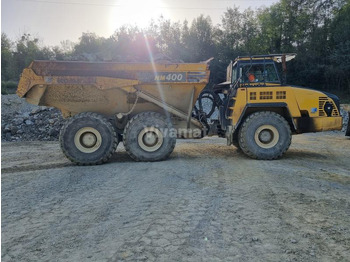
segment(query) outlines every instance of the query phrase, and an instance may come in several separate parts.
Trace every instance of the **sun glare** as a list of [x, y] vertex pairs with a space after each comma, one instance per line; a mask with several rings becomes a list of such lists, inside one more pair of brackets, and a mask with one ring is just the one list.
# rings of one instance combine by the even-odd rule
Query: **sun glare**
[[165, 18], [167, 15], [167, 9], [159, 7], [164, 7], [164, 3], [160, 0], [123, 0], [125, 1], [118, 2], [118, 6], [113, 7], [113, 11], [111, 15], [110, 21], [110, 25], [115, 31], [119, 27], [126, 24], [135, 25], [141, 28], [147, 27], [152, 19], [157, 20], [162, 14]]

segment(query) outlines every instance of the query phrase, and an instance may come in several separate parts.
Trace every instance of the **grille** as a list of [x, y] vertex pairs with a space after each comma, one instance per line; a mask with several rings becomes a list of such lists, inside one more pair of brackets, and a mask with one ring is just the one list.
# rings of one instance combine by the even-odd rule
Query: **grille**
[[276, 94], [276, 99], [286, 99], [286, 91], [277, 91]]
[[250, 92], [250, 100], [256, 100], [257, 99], [256, 92]]
[[260, 92], [260, 100], [266, 100], [273, 99], [273, 92], [271, 91], [267, 91], [265, 92]]
[[339, 116], [340, 114], [336, 105], [332, 102], [332, 103], [334, 107], [333, 108], [332, 115], [335, 116]]
[[319, 116], [325, 116], [326, 114], [324, 110], [324, 105], [328, 100], [328, 98], [326, 97], [319, 97]]
[[339, 116], [339, 112], [337, 107], [331, 99], [328, 99], [328, 97], [319, 97], [319, 116], [325, 116], [327, 115], [324, 110], [324, 106], [326, 102], [328, 102], [332, 104], [333, 105], [332, 116]]

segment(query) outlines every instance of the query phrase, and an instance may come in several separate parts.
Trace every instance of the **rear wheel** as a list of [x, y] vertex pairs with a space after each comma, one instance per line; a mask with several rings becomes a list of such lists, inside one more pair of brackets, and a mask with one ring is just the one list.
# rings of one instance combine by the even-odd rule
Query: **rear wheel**
[[254, 113], [246, 118], [240, 129], [238, 136], [239, 140], [239, 145], [243, 152], [249, 156], [256, 159], [263, 159], [267, 160], [272, 159], [276, 159], [282, 156], [288, 149], [291, 143], [291, 131], [288, 123], [282, 116], [276, 113], [267, 111]]
[[88, 165], [101, 164], [108, 161], [108, 160], [116, 150], [119, 140], [114, 128], [108, 120], [102, 116], [95, 113], [87, 112], [85, 113], [78, 114], [68, 120], [62, 128], [60, 134], [60, 144], [64, 154], [73, 162], [80, 165]]
[[159, 161], [168, 158], [175, 146], [176, 142], [176, 136], [171, 131], [172, 125], [163, 115], [153, 112], [144, 112], [133, 117], [128, 123], [124, 130], [123, 139], [125, 149], [132, 158], [137, 161]]

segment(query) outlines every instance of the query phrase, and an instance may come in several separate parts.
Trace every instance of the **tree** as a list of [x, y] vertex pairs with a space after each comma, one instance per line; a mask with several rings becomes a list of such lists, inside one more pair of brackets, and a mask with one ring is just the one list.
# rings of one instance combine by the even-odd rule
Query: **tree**
[[216, 52], [215, 37], [215, 30], [212, 24], [212, 22], [209, 16], [205, 17], [201, 14], [198, 18], [194, 19], [188, 31], [184, 31], [183, 38], [184, 48], [187, 49], [187, 55], [189, 56], [183, 58], [184, 61], [191, 62], [197, 62], [205, 60], [211, 57], [215, 56]]
[[12, 80], [15, 79], [14, 74], [13, 51], [12, 53], [13, 44], [5, 33], [1, 33], [1, 69], [2, 67], [1, 74], [1, 80], [4, 81]]
[[79, 43], [74, 46], [73, 55], [73, 57], [74, 55], [76, 60], [83, 60], [94, 61], [103, 60], [101, 57], [100, 53], [101, 51], [101, 47], [104, 41], [104, 38], [100, 37], [99, 37], [94, 33], [83, 33], [81, 37], [79, 39]]
[[327, 76], [333, 87], [350, 95], [350, 4], [349, 2], [343, 6], [335, 16], [330, 26], [330, 30], [331, 34], [330, 39], [330, 57], [331, 65], [327, 68], [328, 72]]
[[[181, 60], [188, 55], [185, 48], [183, 41], [183, 27], [179, 22], [173, 23], [169, 20], [166, 20], [161, 16], [157, 23], [153, 22], [151, 23], [150, 27], [146, 30], [146, 34], [151, 36], [154, 40], [159, 52], [174, 60], [174, 59]], [[183, 23], [187, 24], [187, 20]]]

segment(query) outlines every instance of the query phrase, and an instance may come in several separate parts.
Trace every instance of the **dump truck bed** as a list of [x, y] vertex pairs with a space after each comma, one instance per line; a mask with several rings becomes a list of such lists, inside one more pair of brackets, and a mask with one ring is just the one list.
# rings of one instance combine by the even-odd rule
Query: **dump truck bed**
[[[32, 69], [38, 76], [101, 76], [114, 78], [137, 79], [144, 81], [156, 82], [153, 79], [145, 78], [145, 72], [156, 72], [162, 76], [164, 72], [168, 73], [170, 72], [179, 73], [186, 73], [186, 78], [179, 79], [177, 82], [199, 82], [205, 79], [207, 67], [207, 63], [170, 63], [166, 64], [138, 63], [123, 63], [101, 62], [77, 62], [71, 61], [67, 62], [63, 61], [33, 61], [28, 68]], [[167, 82], [174, 82], [176, 81], [171, 79]]]
[[[29, 103], [46, 106], [51, 106], [60, 109], [65, 117], [88, 111], [110, 115], [128, 112], [132, 107], [134, 114], [144, 111], [160, 111], [164, 109], [159, 106], [159, 102], [187, 115], [202, 90], [209, 81], [209, 69], [207, 63], [178, 63], [174, 64], [140, 63], [72, 62], [48, 61], [34, 61], [22, 73], [17, 92], [20, 97], [25, 97]], [[143, 93], [143, 97], [137, 97], [138, 93]], [[147, 99], [149, 95], [153, 99]]]

